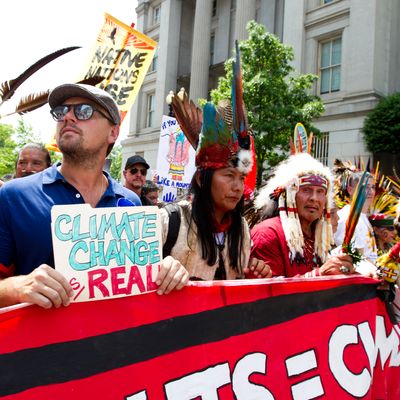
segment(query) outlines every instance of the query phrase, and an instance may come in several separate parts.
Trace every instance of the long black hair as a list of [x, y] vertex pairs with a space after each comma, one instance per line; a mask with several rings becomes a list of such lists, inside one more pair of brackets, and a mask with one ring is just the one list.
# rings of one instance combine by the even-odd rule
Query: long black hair
[[[196, 224], [202, 250], [202, 259], [207, 260], [207, 264], [211, 266], [216, 263], [218, 251], [214, 236], [215, 229], [213, 216], [214, 208], [211, 191], [211, 186], [214, 170], [209, 169], [199, 170], [199, 176], [200, 186], [194, 174], [191, 184], [192, 202], [192, 213], [191, 218]], [[231, 267], [240, 274], [245, 266], [241, 266], [241, 255], [243, 247], [244, 226], [242, 220], [242, 214], [244, 206], [244, 197], [243, 195], [233, 211], [231, 211], [231, 224], [228, 230], [226, 240]]]

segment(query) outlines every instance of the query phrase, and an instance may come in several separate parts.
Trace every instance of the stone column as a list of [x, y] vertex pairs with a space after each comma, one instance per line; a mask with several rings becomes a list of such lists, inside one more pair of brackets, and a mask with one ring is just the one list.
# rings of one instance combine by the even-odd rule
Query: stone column
[[304, 27], [305, 19], [305, 0], [286, 0], [284, 8], [284, 22], [282, 43], [289, 45], [293, 48], [294, 54], [294, 60], [290, 63], [298, 72], [302, 73], [304, 70], [303, 65], [303, 61], [305, 41], [305, 31]]
[[237, 0], [235, 19], [235, 30], [234, 39], [240, 41], [248, 38], [248, 33], [246, 30], [246, 26], [249, 20], [255, 20], [256, 14], [256, 0]]
[[[140, 122], [141, 108], [143, 100], [143, 92], [140, 90], [136, 99], [131, 108], [130, 113], [129, 130], [128, 137], [134, 137], [139, 132], [140, 128]], [[143, 0], [138, 2], [138, 5], [135, 10], [137, 15], [137, 21], [135, 25], [135, 29], [143, 33], [147, 25], [149, 10], [149, 3]]]
[[158, 61], [156, 81], [156, 96], [155, 119], [161, 123], [162, 115], [168, 113], [168, 108], [165, 99], [170, 90], [176, 91], [176, 78], [178, 74], [179, 52], [179, 40], [181, 21], [181, 16], [182, 0], [170, 0], [161, 3], [161, 17], [158, 48]]
[[192, 49], [191, 72], [189, 97], [195, 102], [197, 102], [198, 98], [207, 98], [208, 89], [210, 54], [211, 19], [212, 17], [212, 4], [213, 0], [197, 0], [196, 3], [194, 27], [193, 36]]

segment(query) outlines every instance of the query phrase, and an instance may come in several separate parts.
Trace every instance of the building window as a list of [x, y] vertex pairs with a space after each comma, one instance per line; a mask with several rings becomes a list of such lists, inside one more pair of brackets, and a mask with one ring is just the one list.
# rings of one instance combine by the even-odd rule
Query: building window
[[213, 0], [212, 7], [212, 17], [215, 17], [217, 13], [217, 0]]
[[236, 0], [231, 0], [231, 10], [236, 10]]
[[328, 4], [333, 2], [335, 0], [322, 0], [323, 5], [324, 4]]
[[157, 48], [154, 54], [150, 67], [149, 72], [153, 72], [157, 71], [158, 54], [158, 48]]
[[160, 22], [161, 9], [161, 5], [159, 5], [153, 8], [153, 18], [152, 23], [153, 21], [153, 25], [159, 24]]
[[318, 159], [320, 162], [327, 166], [328, 165], [329, 147], [329, 132], [324, 132], [319, 138], [315, 137], [313, 139], [313, 151], [312, 151], [314, 158]]
[[332, 92], [336, 92], [340, 90], [341, 70], [341, 46], [342, 42], [340, 37], [321, 44], [320, 75], [320, 93], [323, 94]]
[[147, 114], [146, 123], [146, 127], [153, 127], [155, 110], [155, 95], [153, 94], [148, 94], [147, 97], [147, 111], [146, 116]]
[[211, 34], [210, 41], [210, 65], [212, 65], [214, 64], [214, 60], [215, 44], [215, 34]]

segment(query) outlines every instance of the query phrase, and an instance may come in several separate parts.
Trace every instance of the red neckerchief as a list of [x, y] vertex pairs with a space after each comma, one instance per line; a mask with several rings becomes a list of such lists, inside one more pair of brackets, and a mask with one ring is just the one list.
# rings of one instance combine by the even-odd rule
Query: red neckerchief
[[225, 214], [221, 223], [220, 223], [213, 218], [214, 228], [214, 233], [226, 232], [229, 228], [232, 222], [232, 219], [231, 214]]

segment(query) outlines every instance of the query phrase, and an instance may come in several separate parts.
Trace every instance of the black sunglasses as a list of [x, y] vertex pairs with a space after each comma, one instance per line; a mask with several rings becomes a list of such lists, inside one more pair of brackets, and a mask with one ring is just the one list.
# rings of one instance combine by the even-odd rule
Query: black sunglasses
[[67, 114], [70, 110], [72, 108], [74, 112], [75, 117], [79, 120], [83, 121], [88, 120], [92, 117], [94, 112], [96, 111], [104, 117], [114, 124], [110, 117], [90, 104], [65, 104], [54, 107], [50, 112], [56, 122], [62, 122]]
[[139, 170], [142, 176], [146, 176], [147, 172], [147, 169], [142, 168], [138, 169], [140, 168], [133, 168], [129, 170], [132, 175], [135, 175]]

